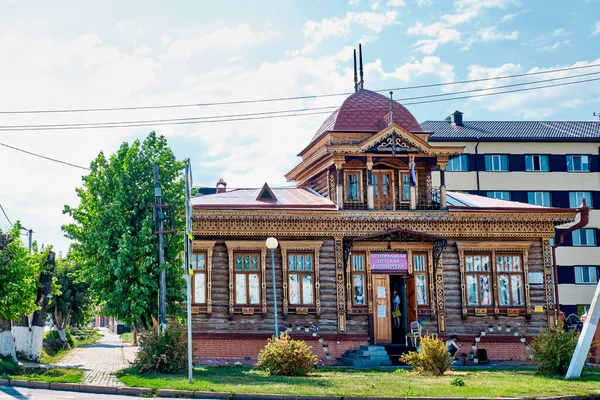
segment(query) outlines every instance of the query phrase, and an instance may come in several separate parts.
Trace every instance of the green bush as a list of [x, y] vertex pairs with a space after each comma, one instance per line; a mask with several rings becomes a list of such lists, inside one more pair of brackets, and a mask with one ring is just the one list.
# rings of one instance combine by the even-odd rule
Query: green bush
[[461, 387], [465, 385], [464, 381], [460, 378], [455, 378], [449, 383], [453, 386]]
[[296, 376], [303, 376], [312, 372], [318, 359], [313, 353], [305, 341], [292, 339], [286, 332], [280, 335], [279, 339], [271, 338], [260, 352], [258, 356], [258, 362], [257, 367], [268, 372], [271, 375]]
[[18, 364], [14, 362], [10, 356], [6, 357], [0, 357], [0, 376], [4, 376], [17, 375], [21, 372], [21, 368]]
[[441, 376], [449, 369], [453, 361], [452, 357], [448, 352], [446, 347], [443, 341], [431, 335], [426, 335], [422, 337], [418, 351], [406, 353], [400, 357], [400, 360], [413, 367], [414, 370], [419, 373], [430, 374], [436, 376]]
[[174, 324], [170, 325], [159, 334], [157, 326], [153, 326], [152, 329], [141, 334], [139, 341], [139, 351], [133, 365], [140, 373], [153, 372], [172, 374], [184, 371], [187, 367], [187, 338], [182, 333], [181, 326]]
[[531, 362], [537, 366], [537, 372], [541, 374], [548, 375], [557, 374], [564, 375], [567, 370], [578, 340], [578, 333], [570, 331], [568, 332], [561, 329], [543, 330], [532, 342], [531, 346], [533, 358]]
[[51, 330], [46, 332], [44, 336], [43, 343], [43, 348], [47, 355], [52, 356], [56, 355], [59, 351], [64, 350], [74, 347], [74, 342], [72, 337], [68, 329], [66, 331], [66, 342], [63, 342], [60, 338], [58, 330]]

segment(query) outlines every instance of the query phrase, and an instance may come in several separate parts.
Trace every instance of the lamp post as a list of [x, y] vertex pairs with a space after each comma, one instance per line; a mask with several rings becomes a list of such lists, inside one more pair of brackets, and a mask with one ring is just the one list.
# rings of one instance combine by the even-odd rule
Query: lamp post
[[274, 316], [275, 334], [275, 338], [278, 339], [279, 335], [278, 324], [277, 299], [275, 270], [274, 252], [278, 245], [277, 239], [273, 237], [269, 237], [266, 241], [266, 247], [271, 250], [272, 272], [273, 295], [274, 307]]

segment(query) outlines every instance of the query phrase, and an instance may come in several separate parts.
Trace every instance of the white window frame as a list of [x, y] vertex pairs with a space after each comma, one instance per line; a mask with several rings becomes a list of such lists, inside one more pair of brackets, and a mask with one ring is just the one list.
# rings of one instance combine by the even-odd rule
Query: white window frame
[[[590, 172], [590, 164], [591, 160], [589, 155], [567, 155], [567, 172]], [[579, 159], [580, 168], [578, 169], [575, 168], [575, 161], [578, 157]]]
[[[505, 154], [485, 154], [485, 171], [490, 172], [508, 172], [510, 169], [509, 160], [509, 156]], [[503, 169], [502, 164], [504, 158], [506, 162], [506, 169]], [[488, 169], [488, 158], [489, 162], [490, 169]]]
[[532, 192], [527, 192], [528, 199], [528, 203], [534, 205], [550, 207], [552, 206], [552, 199], [551, 192], [543, 191], [536, 191]]
[[[575, 284], [598, 284], [598, 266], [574, 266]], [[587, 282], [584, 278], [584, 271], [588, 271], [588, 279]]]
[[497, 199], [509, 201], [511, 200], [511, 195], [510, 191], [489, 191], [485, 193], [487, 197]]
[[[595, 229], [579, 229], [572, 232], [573, 246], [580, 247], [591, 247], [596, 246], [596, 234]], [[585, 241], [582, 241], [582, 232], [584, 232]]]
[[577, 208], [581, 205], [583, 197], [584, 199], [585, 197], [588, 208], [593, 208], [593, 196], [592, 192], [588, 191], [579, 191], [575, 192], [569, 192], [569, 208]]
[[445, 170], [447, 172], [469, 172], [468, 159], [468, 155], [464, 154], [454, 156], [450, 158]]
[[[549, 156], [545, 155], [527, 154], [525, 157], [525, 162], [526, 168], [524, 169], [528, 172], [547, 172], [550, 170], [549, 165]], [[536, 157], [538, 162], [538, 168], [536, 169], [535, 165]], [[530, 159], [531, 168], [528, 168], [528, 159]], [[545, 158], [545, 169], [542, 161]]]

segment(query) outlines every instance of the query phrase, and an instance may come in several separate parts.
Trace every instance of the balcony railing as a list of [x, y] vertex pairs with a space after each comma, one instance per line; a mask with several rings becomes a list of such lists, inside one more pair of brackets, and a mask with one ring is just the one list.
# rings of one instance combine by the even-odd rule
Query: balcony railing
[[[439, 185], [438, 187], [418, 187], [412, 192], [416, 195], [415, 204], [415, 210], [437, 210], [441, 209], [441, 193]], [[343, 210], [369, 210], [366, 192], [365, 195], [361, 200], [355, 201], [344, 201], [343, 206]], [[411, 210], [411, 202], [407, 200], [405, 201], [400, 200], [400, 195], [397, 191], [395, 210]], [[381, 205], [382, 202], [375, 198], [373, 208], [375, 210], [385, 210], [390, 211], [394, 209], [391, 203], [384, 206]]]

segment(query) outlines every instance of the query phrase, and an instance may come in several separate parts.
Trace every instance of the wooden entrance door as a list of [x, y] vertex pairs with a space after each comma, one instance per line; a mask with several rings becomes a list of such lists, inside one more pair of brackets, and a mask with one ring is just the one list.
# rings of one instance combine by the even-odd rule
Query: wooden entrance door
[[382, 210], [393, 209], [394, 202], [393, 176], [392, 172], [388, 171], [372, 171], [372, 181], [374, 193], [374, 208]]
[[373, 281], [372, 290], [374, 308], [373, 310], [374, 332], [374, 344], [391, 343], [392, 339], [391, 324], [390, 296], [389, 287], [389, 276], [374, 274], [372, 280]]
[[417, 321], [417, 308], [416, 295], [415, 280], [412, 276], [409, 278], [405, 279], [406, 285], [406, 290], [407, 312], [407, 324], [408, 324], [407, 328], [410, 327], [411, 322]]

